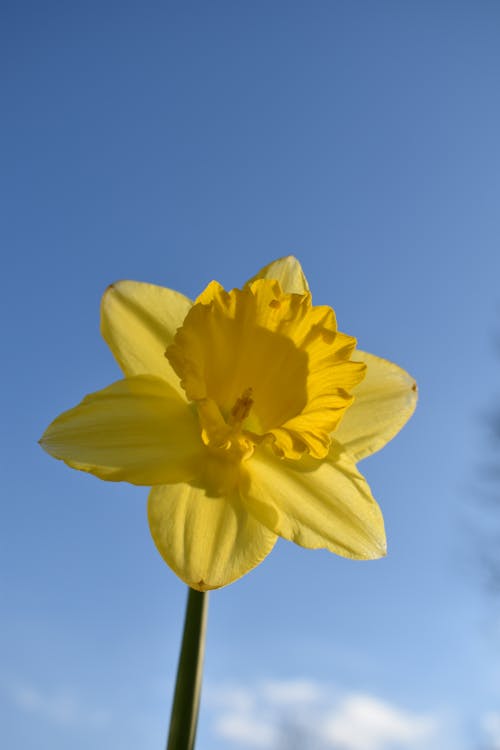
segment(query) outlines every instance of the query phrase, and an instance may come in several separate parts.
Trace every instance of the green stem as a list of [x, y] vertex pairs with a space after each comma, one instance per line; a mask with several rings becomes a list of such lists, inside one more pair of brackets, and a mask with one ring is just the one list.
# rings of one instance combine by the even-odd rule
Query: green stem
[[193, 750], [195, 741], [201, 690], [206, 625], [208, 602], [208, 593], [199, 591], [189, 588], [186, 610], [182, 643], [178, 666], [176, 684], [171, 716], [169, 735], [167, 745], [167, 750]]

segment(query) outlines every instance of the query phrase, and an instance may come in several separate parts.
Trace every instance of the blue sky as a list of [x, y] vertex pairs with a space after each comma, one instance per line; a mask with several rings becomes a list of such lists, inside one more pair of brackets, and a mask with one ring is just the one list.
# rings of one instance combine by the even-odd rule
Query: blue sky
[[500, 696], [499, 623], [494, 601], [486, 599], [478, 561], [486, 540], [477, 529], [495, 518], [481, 500], [485, 457], [494, 457], [484, 420], [499, 404], [500, 224], [500, 9], [495, 2], [215, 2], [100, 2], [3, 2], [1, 14], [2, 145], [0, 242], [4, 251], [2, 410], [3, 497], [0, 674], [0, 737], [9, 750], [110, 748], [155, 750], [164, 746], [184, 608], [185, 587], [162, 562], [148, 534], [145, 489], [104, 483], [48, 459], [36, 442], [54, 416], [120, 376], [98, 330], [99, 298], [108, 284], [123, 277], [162, 284], [194, 296], [214, 277], [228, 287], [238, 286], [270, 260], [292, 252], [301, 260], [317, 303], [333, 305], [342, 329], [358, 338], [360, 347], [400, 363], [418, 379], [421, 400], [415, 417], [393, 444], [360, 465], [384, 511], [390, 555], [378, 563], [355, 563], [281, 542], [259, 569], [211, 597], [205, 678], [198, 745], [201, 750], [287, 747], [285, 728], [301, 731], [310, 750], [494, 749], [500, 746]]

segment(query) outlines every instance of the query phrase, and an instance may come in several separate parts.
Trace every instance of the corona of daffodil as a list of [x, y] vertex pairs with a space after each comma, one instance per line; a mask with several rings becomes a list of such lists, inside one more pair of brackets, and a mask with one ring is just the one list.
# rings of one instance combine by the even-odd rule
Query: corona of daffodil
[[203, 591], [227, 585], [255, 567], [269, 554], [279, 536], [308, 548], [324, 548], [346, 557], [371, 560], [386, 554], [383, 516], [357, 466], [355, 462], [383, 447], [409, 419], [416, 404], [416, 383], [406, 372], [386, 360], [355, 350], [356, 339], [338, 331], [334, 311], [328, 306], [313, 306], [307, 282], [298, 261], [290, 256], [269, 264], [241, 288], [227, 292], [216, 282], [211, 282], [194, 303], [176, 291], [144, 283], [122, 281], [110, 286], [102, 298], [101, 331], [126, 377], [86, 397], [79, 405], [57, 417], [40, 440], [45, 450], [74, 468], [91, 473], [102, 479], [151, 486], [148, 509], [151, 534], [161, 555], [177, 575], [191, 587]]

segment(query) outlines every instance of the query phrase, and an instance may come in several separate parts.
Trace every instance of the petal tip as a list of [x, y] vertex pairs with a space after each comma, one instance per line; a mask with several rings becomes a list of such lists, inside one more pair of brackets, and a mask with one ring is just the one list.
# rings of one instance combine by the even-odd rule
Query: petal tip
[[373, 551], [370, 559], [376, 560], [377, 559], [381, 559], [387, 556], [387, 540], [384, 527], [382, 528], [380, 536], [376, 539], [374, 539]]
[[386, 557], [388, 552], [387, 548], [387, 544], [385, 540], [384, 541], [379, 547], [377, 556], [373, 559], [381, 559]]
[[229, 584], [212, 585], [202, 579], [195, 582], [191, 582], [185, 581], [189, 587], [198, 591], [203, 592], [207, 592], [218, 589]]
[[109, 284], [105, 289], [102, 296], [103, 299], [110, 293], [116, 290], [116, 287], [122, 283], [122, 279], [117, 281]]
[[101, 297], [100, 309], [101, 311], [101, 324], [104, 313], [104, 309], [112, 300], [113, 296], [119, 291], [119, 287], [126, 283], [126, 280], [121, 279], [116, 281], [109, 284], [104, 290]]
[[284, 292], [302, 294], [309, 292], [309, 288], [306, 277], [301, 266], [300, 262], [296, 256], [290, 254], [281, 257], [268, 264], [247, 282], [246, 286], [259, 279], [265, 278], [278, 280]]

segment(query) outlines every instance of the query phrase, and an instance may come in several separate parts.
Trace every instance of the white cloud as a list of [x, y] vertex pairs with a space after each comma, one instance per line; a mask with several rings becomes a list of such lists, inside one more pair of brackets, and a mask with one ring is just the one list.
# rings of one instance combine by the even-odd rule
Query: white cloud
[[267, 681], [239, 688], [235, 686], [211, 688], [209, 692], [214, 716], [213, 729], [217, 738], [231, 742], [232, 747], [253, 748], [260, 750], [274, 750], [288, 746], [286, 738], [302, 737], [301, 746], [313, 750], [394, 750], [410, 750], [416, 747], [431, 746], [433, 740], [438, 740], [439, 722], [436, 717], [422, 715], [405, 710], [374, 695], [342, 692], [328, 684], [305, 679], [279, 681]]
[[263, 748], [267, 749], [273, 746], [276, 740], [277, 729], [273, 725], [261, 720], [256, 716], [235, 713], [223, 715], [217, 719], [214, 729], [218, 736], [229, 741], [254, 748]]
[[399, 748], [413, 747], [418, 742], [420, 747], [422, 742], [433, 734], [436, 728], [436, 721], [430, 717], [414, 715], [370, 695], [352, 694], [342, 699], [325, 721], [323, 728], [325, 739], [331, 746], [344, 750], [384, 750], [395, 745]]
[[109, 722], [109, 716], [106, 712], [89, 708], [66, 691], [62, 691], [50, 694], [46, 692], [42, 692], [31, 686], [19, 685], [10, 690], [12, 700], [21, 709], [49, 721], [54, 724], [68, 726], [73, 725], [100, 728]]

